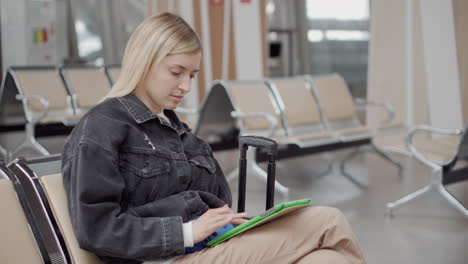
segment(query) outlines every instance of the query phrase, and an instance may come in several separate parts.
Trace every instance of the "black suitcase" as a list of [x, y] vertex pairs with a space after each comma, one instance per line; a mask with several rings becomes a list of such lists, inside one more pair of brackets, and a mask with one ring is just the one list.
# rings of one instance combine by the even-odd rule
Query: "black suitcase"
[[246, 164], [247, 166], [246, 153], [249, 146], [255, 147], [264, 150], [269, 157], [267, 177], [266, 204], [266, 211], [274, 206], [275, 177], [275, 160], [277, 153], [277, 143], [273, 140], [268, 138], [257, 136], [240, 136], [239, 139], [239, 147], [240, 151], [239, 170], [238, 205], [238, 212], [245, 212], [246, 182]]

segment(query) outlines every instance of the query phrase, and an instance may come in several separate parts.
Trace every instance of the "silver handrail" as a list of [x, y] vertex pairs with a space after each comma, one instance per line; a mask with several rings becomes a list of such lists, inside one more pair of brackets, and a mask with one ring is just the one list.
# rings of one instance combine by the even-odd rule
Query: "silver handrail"
[[449, 164], [450, 162], [441, 163], [431, 160], [427, 158], [420, 152], [416, 148], [413, 143], [414, 137], [417, 133], [423, 131], [441, 135], [462, 135], [464, 131], [460, 129], [445, 129], [433, 127], [426, 125], [420, 125], [410, 129], [410, 130], [408, 135], [406, 139], [406, 144], [408, 148], [414, 156], [416, 158], [425, 164], [429, 166], [434, 169], [438, 169], [442, 166]]

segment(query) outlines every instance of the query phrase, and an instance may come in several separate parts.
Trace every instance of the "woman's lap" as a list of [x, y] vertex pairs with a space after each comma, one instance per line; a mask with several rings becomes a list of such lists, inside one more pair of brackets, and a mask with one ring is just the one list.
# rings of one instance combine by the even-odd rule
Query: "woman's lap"
[[[307, 207], [291, 214], [287, 215], [242, 234], [235, 237], [214, 247], [203, 250], [177, 259], [174, 263], [287, 263], [291, 263], [297, 261], [322, 246], [326, 239], [338, 242], [330, 242], [335, 245], [344, 239], [353, 239], [350, 229], [341, 213], [337, 209], [326, 207]], [[325, 237], [325, 235], [330, 228], [333, 228], [333, 237]], [[335, 227], [342, 224], [345, 221], [345, 226], [343, 230]]]

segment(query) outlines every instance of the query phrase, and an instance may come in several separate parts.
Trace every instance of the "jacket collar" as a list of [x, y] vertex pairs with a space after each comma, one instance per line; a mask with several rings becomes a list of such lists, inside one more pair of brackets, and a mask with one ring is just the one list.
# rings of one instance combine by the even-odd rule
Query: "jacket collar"
[[[152, 112], [148, 108], [138, 97], [133, 94], [130, 94], [125, 96], [117, 98], [124, 106], [138, 124], [144, 123], [150, 120], [157, 119], [163, 124], [168, 124], [163, 118]], [[173, 110], [169, 110], [165, 109], [164, 113], [169, 119], [173, 123], [173, 127], [177, 130], [180, 135], [185, 132], [189, 132], [192, 130], [188, 126], [182, 123], [177, 116]]]

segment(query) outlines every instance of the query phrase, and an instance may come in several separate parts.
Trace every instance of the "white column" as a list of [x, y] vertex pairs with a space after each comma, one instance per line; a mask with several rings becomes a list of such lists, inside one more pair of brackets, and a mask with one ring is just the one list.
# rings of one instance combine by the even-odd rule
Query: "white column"
[[424, 56], [426, 67], [426, 71], [431, 125], [444, 128], [463, 128], [463, 124], [459, 74], [456, 53], [456, 46], [452, 5], [452, 1], [429, 0], [420, 1]]
[[213, 77], [212, 70], [211, 46], [210, 28], [209, 5], [209, 0], [201, 0], [200, 3], [201, 14], [201, 18], [202, 36], [201, 35], [203, 46], [203, 61], [204, 73], [205, 87], [207, 88], [206, 93], [208, 94], [209, 90], [211, 87]]
[[230, 45], [230, 33], [231, 10], [231, 0], [226, 0], [224, 1], [223, 34], [223, 39], [222, 60], [222, 79], [227, 80], [228, 78], [229, 63], [230, 55], [229, 57]]
[[262, 35], [261, 28], [260, 5], [260, 1], [252, 1], [245, 3], [241, 3], [241, 1], [233, 1], [234, 26], [236, 63], [237, 79], [258, 79], [263, 77], [262, 50]]
[[405, 75], [406, 105], [407, 112], [406, 121], [406, 125], [410, 126], [414, 125], [414, 86], [413, 69], [414, 65], [413, 46], [413, 34], [414, 36], [413, 27], [413, 0], [406, 0], [405, 3]]
[[[179, 2], [179, 8], [180, 16], [190, 25], [191, 25], [193, 29], [195, 26], [195, 16], [193, 6], [193, 1], [189, 1], [181, 0]], [[199, 100], [198, 85], [198, 81], [193, 79], [192, 84], [192, 88], [190, 93], [185, 96], [184, 101], [182, 106], [188, 108], [193, 108], [197, 109], [199, 104], [198, 105]], [[171, 0], [172, 3], [173, 0]]]
[[10, 65], [28, 65], [28, 59], [27, 44], [31, 42], [31, 36], [32, 32], [29, 32], [27, 24], [27, 8], [25, 0], [1, 0], [1, 29], [2, 39], [1, 37], [2, 45], [2, 66], [4, 72]]

